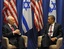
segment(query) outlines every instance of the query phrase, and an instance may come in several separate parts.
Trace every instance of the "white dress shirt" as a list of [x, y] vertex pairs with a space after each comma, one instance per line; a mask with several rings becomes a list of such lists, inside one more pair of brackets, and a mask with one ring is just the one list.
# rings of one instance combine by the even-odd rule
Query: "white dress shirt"
[[[54, 27], [55, 23], [51, 24], [48, 31], [48, 35], [52, 37], [53, 35]], [[50, 32], [50, 28], [52, 24], [51, 33]]]

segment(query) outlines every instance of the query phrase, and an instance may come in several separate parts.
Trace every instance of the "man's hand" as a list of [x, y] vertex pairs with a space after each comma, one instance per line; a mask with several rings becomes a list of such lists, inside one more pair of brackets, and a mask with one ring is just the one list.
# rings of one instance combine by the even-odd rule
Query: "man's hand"
[[58, 38], [54, 37], [50, 39], [53, 41], [58, 40], [56, 39]]
[[13, 31], [13, 34], [20, 34], [20, 30], [19, 29], [15, 29], [17, 30]]

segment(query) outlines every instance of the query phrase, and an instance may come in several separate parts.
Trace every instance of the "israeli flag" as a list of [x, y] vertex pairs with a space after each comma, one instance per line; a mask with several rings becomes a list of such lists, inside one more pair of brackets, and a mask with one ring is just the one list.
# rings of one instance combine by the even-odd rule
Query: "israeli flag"
[[25, 33], [31, 29], [32, 29], [33, 25], [32, 27], [32, 16], [31, 9], [31, 5], [30, 0], [23, 0], [23, 4], [22, 15], [22, 21], [21, 19], [22, 23], [22, 28]]
[[49, 14], [47, 15], [54, 15], [55, 17], [55, 22], [56, 20], [56, 0], [50, 0], [49, 9]]

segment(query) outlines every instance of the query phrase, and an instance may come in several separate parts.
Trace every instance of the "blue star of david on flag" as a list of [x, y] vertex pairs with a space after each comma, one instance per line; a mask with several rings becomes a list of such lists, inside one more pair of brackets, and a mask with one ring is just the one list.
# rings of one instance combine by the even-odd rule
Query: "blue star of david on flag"
[[23, 5], [23, 7], [26, 11], [29, 7], [30, 9], [30, 2], [26, 0], [23, 2], [24, 7]]
[[50, 0], [49, 8], [49, 12], [48, 15], [51, 15], [55, 16], [55, 23], [57, 18], [56, 15], [56, 0]]
[[53, 7], [49, 7], [49, 12], [53, 12], [51, 11], [56, 10], [56, 2], [55, 4], [52, 0], [51, 2], [51, 5], [53, 5]]

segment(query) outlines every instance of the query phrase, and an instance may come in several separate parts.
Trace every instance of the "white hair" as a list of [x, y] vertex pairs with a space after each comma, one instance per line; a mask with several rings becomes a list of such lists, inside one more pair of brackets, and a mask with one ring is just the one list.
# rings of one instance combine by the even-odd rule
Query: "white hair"
[[13, 18], [12, 16], [8, 16], [7, 18], [7, 22], [8, 21]]

